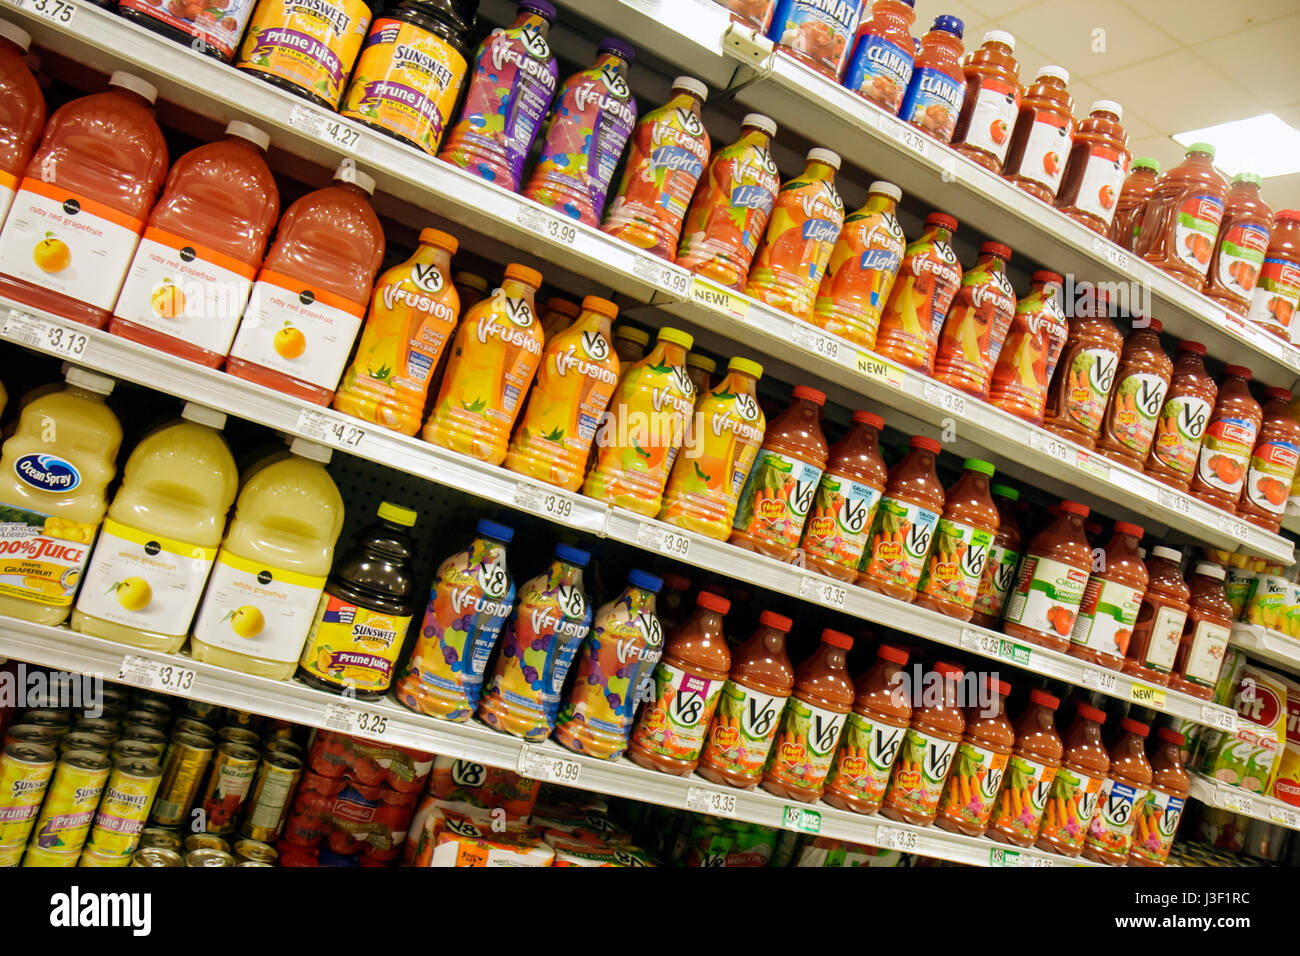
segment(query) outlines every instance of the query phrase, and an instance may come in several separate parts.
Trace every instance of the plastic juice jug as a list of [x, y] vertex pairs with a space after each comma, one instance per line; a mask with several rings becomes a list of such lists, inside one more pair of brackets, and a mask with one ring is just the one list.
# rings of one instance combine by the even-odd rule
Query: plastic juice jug
[[0, 234], [0, 295], [99, 329], [106, 325], [148, 216], [162, 186], [168, 164], [167, 147], [152, 111], [156, 88], [132, 74], [118, 71], [111, 75], [107, 92], [85, 96], [63, 105], [48, 120], [40, 144], [27, 164]]
[[935, 461], [941, 447], [939, 442], [922, 436], [915, 436], [910, 439], [909, 452], [889, 469], [884, 495], [878, 505], [872, 526], [870, 543], [862, 556], [856, 581], [858, 585], [908, 603], [913, 602], [945, 501], [944, 490], [935, 470]]
[[1011, 589], [1015, 582], [1023, 545], [1022, 531], [1015, 507], [1019, 499], [1019, 491], [999, 483], [990, 487], [999, 517], [997, 532], [992, 541], [977, 590], [970, 620], [980, 627], [996, 628], [1001, 620], [1002, 612]]
[[813, 0], [777, 0], [767, 35], [778, 48], [817, 72], [836, 80], [842, 77], [850, 45], [858, 25], [861, 4], [850, 0], [837, 0], [833, 4]]
[[1006, 412], [1036, 425], [1043, 421], [1050, 383], [1067, 340], [1069, 328], [1060, 301], [1063, 278], [1058, 274], [1041, 270], [1033, 273], [1031, 291], [1019, 300], [1008, 335], [991, 375], [988, 402]]
[[686, 215], [676, 259], [677, 264], [725, 287], [740, 291], [747, 280], [752, 260], [773, 208], [780, 185], [778, 169], [769, 152], [777, 127], [771, 118], [752, 112], [741, 120], [741, 136], [733, 143], [715, 152], [711, 159]]
[[659, 520], [721, 541], [730, 535], [738, 503], [764, 439], [766, 420], [756, 396], [756, 382], [762, 374], [762, 366], [747, 359], [733, 358], [722, 381], [698, 400], [695, 413], [690, 421], [686, 446], [691, 452], [677, 455], [665, 492]]
[[613, 329], [613, 343], [615, 352], [619, 359], [621, 368], [634, 364], [644, 358], [649, 341], [649, 334], [644, 330], [623, 322]]
[[535, 385], [514, 432], [504, 463], [505, 468], [575, 492], [583, 482], [589, 451], [596, 432], [619, 380], [619, 363], [610, 340], [610, 326], [619, 309], [611, 301], [595, 296], [585, 297], [579, 319], [549, 340], [543, 352]]
[[1063, 500], [1058, 516], [1030, 541], [1018, 572], [1016, 584], [1008, 598], [1004, 613], [1003, 630], [1009, 635], [1060, 652], [1068, 650], [1073, 626], [1081, 605], [1092, 568], [1092, 550], [1086, 537], [1084, 525], [1089, 513], [1088, 506]]
[[1001, 790], [995, 802], [995, 810], [988, 835], [998, 841], [1024, 847], [1031, 847], [1037, 838], [1054, 779], [1062, 763], [1063, 745], [1056, 729], [1054, 715], [1059, 706], [1059, 699], [1044, 690], [1035, 689], [1030, 692], [1030, 702], [1015, 724], [1016, 742], [1005, 771]]
[[1123, 184], [1108, 235], [1112, 242], [1129, 251], [1133, 251], [1140, 232], [1146, 205], [1154, 189], [1161, 170], [1157, 160], [1143, 157], [1133, 159], [1130, 168], [1130, 172]]
[[994, 466], [988, 462], [970, 457], [963, 462], [963, 474], [945, 493], [944, 509], [935, 529], [934, 541], [917, 584], [917, 595], [913, 603], [963, 621], [971, 620], [975, 598], [1000, 520], [1000, 515], [990, 493], [989, 480], [994, 473]]
[[1091, 306], [1076, 304], [1073, 315], [1068, 319], [1068, 335], [1049, 390], [1044, 415], [1044, 426], [1049, 432], [1090, 449], [1095, 446], [1114, 384], [1124, 345], [1124, 338], [1107, 315], [1108, 303], [1099, 297]]
[[1204, 283], [1223, 214], [1228, 183], [1213, 167], [1215, 148], [1207, 143], [1196, 143], [1189, 146], [1184, 162], [1166, 172], [1157, 182], [1142, 214], [1141, 231], [1134, 248], [1135, 253], [1184, 284], [1199, 290]]
[[951, 141], [966, 93], [966, 78], [961, 65], [964, 23], [956, 17], [944, 15], [935, 18], [931, 28], [921, 39], [909, 85], [897, 115], [905, 121], [945, 144]]
[[1173, 689], [1206, 700], [1210, 700], [1222, 665], [1233, 620], [1232, 608], [1224, 591], [1225, 570], [1220, 566], [1209, 562], [1198, 562], [1187, 582], [1189, 589], [1189, 610], [1168, 685]]
[[979, 398], [986, 397], [994, 365], [1000, 355], [1016, 309], [1017, 299], [1005, 270], [1012, 251], [1000, 243], [986, 242], [981, 245], [979, 259], [975, 266], [965, 272], [940, 331], [933, 367], [933, 375], [938, 381]]
[[1124, 345], [1114, 377], [1114, 386], [1095, 448], [1099, 454], [1140, 472], [1150, 452], [1158, 418], [1163, 408], [1173, 374], [1173, 363], [1160, 344], [1161, 323], [1155, 319], [1137, 319]]
[[1164, 685], [1168, 684], [1189, 610], [1190, 592], [1180, 570], [1182, 553], [1172, 548], [1156, 545], [1146, 559], [1148, 585], [1140, 606], [1121, 668], [1125, 673], [1153, 684]]
[[225, 425], [226, 414], [188, 403], [181, 414], [184, 420], [154, 431], [135, 446], [125, 465], [122, 484], [114, 498], [90, 561], [71, 623], [76, 631], [164, 653], [176, 653], [184, 643], [216, 555], [238, 484], [237, 466], [220, 430]]
[[652, 518], [660, 512], [664, 488], [686, 436], [687, 425], [694, 410], [694, 386], [683, 364], [694, 339], [689, 334], [667, 327], [660, 329], [656, 346], [645, 358], [623, 370], [618, 387], [596, 434], [597, 456], [583, 486], [583, 494]]
[[[937, 814], [937, 808], [965, 728], [965, 719], [958, 702], [958, 689], [965, 672], [956, 664], [937, 662], [926, 680], [939, 683], [939, 699], [914, 710], [909, 728], [904, 736], [880, 812], [890, 819], [922, 826], [932, 824]], [[923, 699], [931, 700], [937, 695], [928, 692]]]
[[1152, 780], [1146, 801], [1138, 812], [1128, 864], [1139, 866], [1163, 866], [1169, 854], [1190, 791], [1190, 780], [1182, 764], [1181, 751], [1186, 739], [1183, 734], [1166, 727], [1159, 727], [1156, 733], [1156, 740], [1149, 745], [1149, 759], [1152, 770]]
[[1025, 90], [1002, 172], [1003, 176], [1020, 188], [1046, 203], [1052, 203], [1059, 189], [1073, 144], [1075, 130], [1072, 99], [1066, 88], [1069, 81], [1068, 71], [1058, 66], [1045, 66], [1039, 70], [1034, 83]]
[[1099, 798], [1110, 769], [1110, 758], [1102, 742], [1101, 729], [1106, 720], [1106, 712], [1079, 701], [1075, 709], [1075, 715], [1064, 737], [1061, 765], [1055, 776], [1048, 794], [1047, 807], [1036, 844], [1038, 848], [1070, 857], [1077, 857], [1082, 851], [1089, 826], [1098, 808]]
[[915, 19], [914, 0], [870, 0], [864, 7], [845, 73], [844, 85], [892, 115], [897, 115], [912, 76], [915, 54], [911, 29]]
[[830, 449], [826, 467], [818, 486], [800, 544], [806, 565], [821, 573], [846, 582], [852, 582], [871, 536], [876, 511], [888, 483], [888, 472], [879, 448], [879, 432], [884, 423], [880, 416], [860, 410], [853, 413], [853, 424], [843, 438]]
[[413, 561], [414, 553], [410, 530], [418, 519], [415, 511], [384, 500], [378, 507], [377, 521], [366, 529], [334, 568], [326, 584], [298, 664], [298, 678], [309, 685], [364, 700], [376, 700], [388, 692], [416, 607]]
[[730, 541], [740, 547], [782, 560], [789, 560], [799, 546], [805, 523], [827, 462], [828, 446], [819, 422], [826, 395], [808, 386], [797, 386], [793, 391], [793, 400], [787, 410], [768, 425], [762, 447], [758, 452], [739, 498]]
[[290, 456], [263, 467], [239, 492], [234, 515], [219, 551], [195, 621], [190, 646], [194, 659], [268, 678], [284, 680], [293, 675], [325, 585], [344, 518], [344, 506], [338, 490], [324, 466], [330, 459], [329, 449], [303, 439], [293, 439]]
[[902, 192], [892, 183], [877, 181], [870, 185], [865, 206], [847, 217], [835, 243], [811, 313], [806, 319], [823, 330], [866, 348], [874, 346], [881, 315], [901, 266], [905, 247], [905, 236], [895, 214]]
[[911, 721], [912, 706], [904, 689], [902, 667], [907, 664], [909, 656], [907, 650], [883, 643], [878, 649], [875, 663], [855, 681], [853, 710], [846, 717], [844, 730], [827, 777], [823, 801], [838, 808], [866, 814], [874, 813], [880, 808], [894, 762]]
[[1196, 469], [1188, 493], [1200, 500], [1233, 513], [1241, 493], [1262, 422], [1262, 409], [1251, 395], [1248, 384], [1252, 376], [1251, 371], [1243, 366], [1227, 365], [1218, 389], [1217, 402], [1206, 426]]
[[878, 332], [873, 347], [881, 355], [906, 366], [929, 374], [932, 369], [942, 326], [962, 278], [960, 265], [951, 243], [958, 221], [942, 213], [932, 213], [927, 216], [924, 233], [906, 247], [903, 262], [880, 319]]
[[970, 55], [963, 66], [966, 88], [963, 104], [952, 136], [953, 147], [974, 162], [996, 174], [1000, 174], [1018, 116], [1021, 97], [1018, 63], [1014, 56], [1015, 41], [1011, 33], [992, 29], [984, 35], [982, 45]]
[[691, 352], [686, 356], [685, 367], [695, 387], [697, 408], [701, 400], [713, 389], [713, 377], [717, 368], [715, 360], [705, 355], [695, 352]]
[[514, 262], [506, 267], [501, 286], [467, 312], [458, 327], [434, 408], [422, 432], [424, 440], [498, 466], [507, 456], [509, 437], [542, 358], [543, 342], [533, 297], [542, 282], [541, 274]]
[[988, 827], [996, 798], [1001, 788], [1009, 758], [1016, 741], [1016, 734], [1005, 712], [1005, 698], [1011, 691], [1010, 685], [992, 675], [985, 675], [989, 694], [995, 706], [989, 709], [968, 706], [965, 712], [965, 729], [953, 759], [953, 768], [939, 802], [935, 824], [943, 829], [971, 836], [983, 836]]
[[1280, 211], [1276, 216], [1269, 245], [1251, 301], [1247, 318], [1275, 335], [1293, 341], [1296, 337], [1296, 330], [1293, 326], [1293, 318], [1300, 305], [1300, 210], [1289, 209]]
[[329, 405], [346, 365], [371, 296], [374, 279], [386, 249], [383, 230], [368, 200], [374, 189], [374, 180], [345, 160], [335, 172], [333, 185], [309, 193], [292, 204], [280, 220], [274, 241], [258, 276], [225, 365], [228, 373], [316, 404]]
[[235, 62], [237, 68], [330, 110], [336, 109], [367, 35], [376, 3], [365, 0], [325, 0], [319, 3], [287, 6], [280, 0], [258, 0]]
[[685, 215], [710, 154], [710, 140], [700, 114], [707, 92], [706, 85], [688, 75], [674, 79], [671, 98], [666, 104], [641, 118], [632, 136], [632, 144], [618, 190], [605, 216], [602, 231], [671, 262], [675, 259]]
[[570, 750], [606, 759], [615, 759], [624, 753], [638, 702], [645, 694], [642, 684], [649, 680], [663, 652], [663, 634], [655, 612], [655, 597], [661, 587], [661, 579], [636, 568], [630, 572], [628, 586], [619, 597], [603, 606], [580, 650], [574, 675], [560, 710], [554, 735], [557, 742]]
[[237, 121], [227, 125], [224, 141], [203, 145], [183, 155], [170, 170], [159, 202], [154, 206], [113, 311], [109, 329], [113, 333], [211, 368], [219, 367], [229, 351], [280, 210], [278, 189], [264, 158], [271, 138], [259, 128]]
[[1125, 717], [1121, 722], [1121, 734], [1109, 750], [1109, 769], [1098, 798], [1098, 808], [1092, 819], [1085, 841], [1083, 855], [1090, 861], [1122, 867], [1128, 859], [1136, 820], [1145, 803], [1152, 780], [1152, 769], [1144, 752], [1144, 742], [1149, 733], [1149, 725]]
[[1149, 580], [1148, 572], [1138, 549], [1144, 529], [1129, 523], [1116, 521], [1112, 538], [1106, 547], [1101, 569], [1090, 576], [1071, 634], [1070, 655], [1113, 670], [1120, 670], [1127, 653]]
[[808, 153], [805, 169], [799, 176], [782, 184], [762, 243], [754, 259], [744, 293], [798, 318], [810, 318], [816, 296], [844, 219], [843, 202], [835, 186], [834, 175], [840, 165], [840, 156], [829, 150], [815, 148]]
[[384, 272], [376, 282], [358, 348], [333, 401], [333, 408], [368, 422], [382, 425], [407, 436], [419, 431], [433, 375], [455, 331], [460, 313], [459, 295], [451, 279], [451, 259], [458, 249], [458, 240], [435, 229], [423, 229], [419, 236], [419, 245], [410, 258]]
[[1269, 245], [1274, 219], [1273, 211], [1260, 196], [1261, 178], [1254, 173], [1244, 172], [1234, 176], [1226, 194], [1224, 211], [1202, 292], [1237, 315], [1247, 316]]
[[515, 586], [508, 569], [506, 547], [513, 538], [513, 528], [481, 518], [470, 546], [451, 555], [439, 566], [416, 641], [394, 689], [398, 700], [412, 710], [455, 722], [466, 722], [476, 709], [487, 663], [515, 599]]
[[1158, 419], [1145, 471], [1150, 476], [1181, 491], [1188, 490], [1197, 463], [1206, 428], [1217, 399], [1218, 388], [1206, 372], [1203, 361], [1207, 349], [1201, 343], [1186, 341], [1179, 344], [1174, 361], [1171, 383]]
[[634, 54], [634, 47], [619, 39], [606, 37], [600, 44], [594, 65], [569, 77], [559, 89], [538, 161], [523, 192], [525, 196], [568, 217], [596, 228], [600, 222], [609, 188], [637, 119], [637, 105], [626, 80]]
[[583, 573], [591, 558], [587, 551], [557, 543], [549, 569], [519, 587], [518, 602], [501, 635], [493, 671], [480, 700], [477, 716], [491, 726], [532, 742], [548, 738], [554, 726], [562, 689], [572, 661], [591, 627], [592, 609], [584, 592]]
[[548, 341], [557, 333], [569, 327], [581, 315], [581, 309], [578, 304], [560, 297], [553, 296], [546, 301], [541, 311], [541, 321], [544, 341]]
[[439, 157], [448, 162], [512, 192], [518, 191], [527, 158], [549, 109], [558, 81], [558, 67], [547, 36], [557, 12], [547, 0], [522, 0], [510, 26], [493, 30], [478, 48], [466, 100]]
[[1128, 136], [1121, 124], [1123, 106], [1111, 100], [1098, 100], [1091, 105], [1089, 114], [1078, 126], [1063, 178], [1056, 199], [1056, 208], [1103, 237], [1108, 234], [1122, 188], [1128, 174], [1131, 156], [1127, 143]]
[[1263, 420], [1236, 510], [1242, 518], [1273, 533], [1278, 531], [1300, 457], [1300, 424], [1290, 417], [1289, 410], [1293, 394], [1286, 389], [1268, 388], [1264, 390], [1265, 402], [1262, 408]]
[[765, 35], [770, 25], [775, 6], [776, 0], [715, 0], [721, 5], [730, 11], [732, 21]]
[[[692, 582], [687, 576], [673, 572], [662, 575], [663, 587], [656, 601], [657, 607], [656, 613], [666, 634], [675, 630], [685, 619], [694, 606], [687, 601], [692, 588]], [[723, 589], [719, 588], [714, 593], [718, 593]]]
[[122, 436], [121, 426], [104, 401], [116, 383], [111, 379], [74, 366], [68, 368], [65, 388], [43, 394], [23, 406], [16, 428], [0, 451], [0, 613], [48, 626], [60, 624], [68, 617], [99, 525], [107, 506], [105, 491], [115, 473], [115, 463]]
[[853, 644], [853, 638], [838, 631], [824, 629], [817, 650], [796, 668], [794, 689], [782, 712], [777, 736], [764, 769], [762, 783], [764, 789], [783, 799], [812, 803], [820, 797], [848, 715], [855, 701], [855, 691], [846, 669], [846, 654]]
[[32, 153], [41, 137], [46, 121], [46, 103], [38, 81], [24, 59], [30, 44], [30, 36], [23, 30], [7, 21], [0, 20], [0, 224], [4, 221]]
[[457, 271], [452, 278], [453, 283], [457, 291], [460, 301], [461, 311], [466, 311], [481, 300], [487, 293], [488, 283], [483, 277], [464, 271]]

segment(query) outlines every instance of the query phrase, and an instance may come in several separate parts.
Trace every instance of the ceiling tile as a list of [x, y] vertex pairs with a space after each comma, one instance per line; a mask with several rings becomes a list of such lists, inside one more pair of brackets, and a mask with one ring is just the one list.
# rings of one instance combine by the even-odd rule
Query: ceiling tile
[[1249, 105], [1253, 100], [1253, 94], [1227, 77], [1191, 49], [1182, 49], [1138, 64], [1091, 77], [1090, 82], [1109, 98], [1117, 100], [1166, 134], [1205, 127], [1249, 115]]
[[1130, 0], [1128, 6], [1141, 17], [1158, 26], [1183, 44], [1196, 44], [1226, 36], [1296, 11], [1296, 0], [1250, 0], [1244, 3], [1225, 3], [1219, 0]]
[[1139, 140], [1130, 140], [1130, 148], [1134, 157], [1148, 157], [1158, 159], [1162, 172], [1182, 161], [1185, 155], [1184, 149], [1170, 138], [1160, 135]]
[[[915, 5], [916, 17], [913, 29], [914, 35], [921, 36], [927, 32], [936, 17], [944, 14], [959, 17], [967, 28], [972, 22], [985, 20], [988, 14], [977, 8], [975, 4], [954, 0], [919, 0]], [[978, 36], [972, 41], [972, 36], [968, 28], [965, 32], [964, 41], [968, 49], [978, 44]]]
[[1262, 191], [1263, 198], [1276, 210], [1285, 208], [1294, 209], [1300, 209], [1300, 174], [1293, 174], [1288, 176], [1272, 177], [1264, 180]]
[[1001, 18], [1001, 23], [1020, 39], [1027, 40], [1051, 52], [1056, 61], [1080, 77], [1089, 77], [1144, 61], [1177, 48], [1179, 44], [1174, 38], [1135, 14], [1119, 0], [1095, 0], [1086, 4], [1071, 0], [1047, 0]]
[[1289, 16], [1193, 47], [1203, 58], [1253, 92], [1252, 100], [1243, 104], [1239, 116], [1243, 118], [1295, 102], [1300, 86], [1300, 57], [1296, 56], [1297, 42], [1300, 38], [1300, 12]]

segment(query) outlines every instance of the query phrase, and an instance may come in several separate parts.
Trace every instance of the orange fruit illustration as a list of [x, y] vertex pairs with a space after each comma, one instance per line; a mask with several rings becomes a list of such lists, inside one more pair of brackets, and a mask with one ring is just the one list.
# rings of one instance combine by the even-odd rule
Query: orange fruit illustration
[[185, 298], [179, 287], [170, 280], [166, 280], [153, 290], [150, 301], [151, 307], [157, 316], [167, 319], [173, 319], [182, 314], [185, 307]]
[[281, 357], [291, 360], [300, 357], [305, 350], [306, 344], [305, 336], [298, 330], [287, 323], [283, 328], [276, 332], [273, 338], [273, 348]]
[[52, 237], [47, 234], [46, 238], [38, 242], [33, 251], [33, 258], [36, 265], [46, 273], [59, 273], [71, 264], [71, 255], [68, 246], [62, 241]]
[[1116, 200], [1115, 190], [1109, 185], [1104, 185], [1099, 192], [1099, 200], [1102, 207], [1109, 210], [1114, 207]]
[[1060, 160], [1059, 155], [1053, 152], [1049, 152], [1044, 155], [1043, 162], [1044, 168], [1048, 175], [1055, 176], [1059, 168]]
[[993, 121], [990, 127], [990, 136], [994, 143], [1000, 145], [1005, 142], [1007, 133], [1007, 123], [1001, 119]]

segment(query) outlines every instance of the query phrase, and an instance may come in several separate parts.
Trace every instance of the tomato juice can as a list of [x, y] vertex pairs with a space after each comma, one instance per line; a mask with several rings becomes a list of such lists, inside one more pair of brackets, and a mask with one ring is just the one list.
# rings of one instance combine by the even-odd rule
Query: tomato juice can
[[303, 762], [299, 757], [286, 753], [268, 752], [262, 760], [239, 832], [242, 836], [255, 840], [267, 842], [278, 838], [282, 832], [294, 794], [303, 771]]
[[231, 741], [219, 744], [203, 793], [202, 806], [206, 832], [213, 834], [233, 833], [254, 781], [261, 758], [260, 752], [254, 747]]

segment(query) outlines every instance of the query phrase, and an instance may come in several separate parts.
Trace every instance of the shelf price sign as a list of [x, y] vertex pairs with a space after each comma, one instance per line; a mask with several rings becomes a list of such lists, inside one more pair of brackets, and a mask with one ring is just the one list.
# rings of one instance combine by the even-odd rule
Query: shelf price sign
[[366, 430], [351, 422], [341, 421], [320, 412], [305, 409], [300, 412], [295, 430], [301, 435], [312, 440], [344, 450], [356, 449], [366, 437]]
[[786, 829], [809, 833], [820, 833], [821, 815], [819, 811], [809, 809], [804, 807], [786, 806], [783, 812], [782, 826]]
[[644, 522], [638, 527], [637, 544], [644, 549], [654, 551], [672, 558], [684, 561], [688, 558], [691, 548], [691, 541], [689, 537], [668, 527], [656, 523]]
[[75, 5], [67, 0], [18, 0], [17, 5], [34, 13], [41, 18], [60, 25], [68, 26], [72, 23], [76, 10]]
[[521, 748], [517, 769], [521, 776], [533, 779], [576, 787], [581, 776], [582, 765], [577, 761], [548, 750], [525, 745]]
[[734, 818], [736, 814], [736, 797], [735, 793], [721, 791], [709, 788], [697, 787], [689, 787], [686, 799], [686, 809], [721, 817]]
[[133, 686], [160, 691], [175, 695], [188, 695], [193, 689], [197, 675], [195, 671], [180, 664], [164, 661], [158, 661], [136, 655], [125, 655], [119, 669], [118, 680]]
[[325, 705], [323, 723], [326, 729], [364, 736], [371, 739], [381, 739], [388, 733], [388, 717], [383, 713], [355, 708], [345, 703], [330, 702]]
[[66, 358], [76, 359], [83, 356], [89, 344], [89, 336], [74, 326], [68, 326], [32, 316], [12, 308], [7, 314], [0, 336], [24, 345], [49, 351]]

